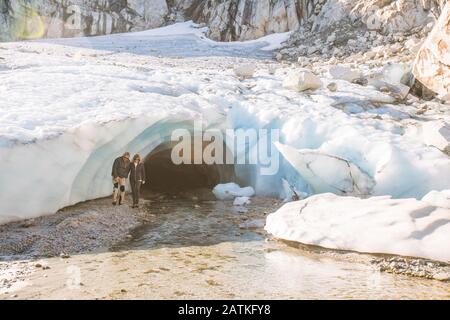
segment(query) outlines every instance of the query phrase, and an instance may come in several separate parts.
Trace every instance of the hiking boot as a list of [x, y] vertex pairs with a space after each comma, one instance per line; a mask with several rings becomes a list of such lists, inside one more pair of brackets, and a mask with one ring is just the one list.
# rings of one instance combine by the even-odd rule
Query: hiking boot
[[113, 201], [112, 204], [114, 206], [116, 206], [117, 202], [115, 201]]

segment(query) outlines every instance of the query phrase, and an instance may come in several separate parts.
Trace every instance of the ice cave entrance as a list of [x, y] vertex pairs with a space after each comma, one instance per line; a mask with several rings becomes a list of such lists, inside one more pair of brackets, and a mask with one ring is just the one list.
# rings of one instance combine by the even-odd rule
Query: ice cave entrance
[[[159, 145], [143, 158], [149, 183], [144, 185], [144, 189], [151, 191], [174, 193], [179, 192], [202, 188], [207, 188], [211, 189], [217, 184], [235, 181], [235, 174], [234, 165], [226, 164], [205, 164], [203, 161], [202, 164], [193, 164], [194, 160], [189, 164], [174, 164], [171, 157], [173, 148], [176, 142], [166, 142]], [[193, 144], [191, 150], [195, 150]], [[224, 144], [224, 151], [226, 147]], [[193, 154], [190, 156], [193, 158]]]

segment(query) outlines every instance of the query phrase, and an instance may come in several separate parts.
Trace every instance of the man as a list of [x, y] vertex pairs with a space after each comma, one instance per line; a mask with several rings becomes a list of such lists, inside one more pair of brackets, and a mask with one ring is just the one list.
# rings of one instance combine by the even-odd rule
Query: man
[[119, 204], [120, 206], [124, 202], [125, 196], [125, 188], [126, 180], [129, 174], [130, 170], [130, 156], [129, 152], [125, 152], [122, 156], [115, 159], [112, 169], [113, 185], [114, 185], [113, 190], [113, 205]]
[[139, 208], [140, 189], [142, 184], [145, 184], [146, 175], [145, 170], [145, 165], [141, 162], [141, 158], [139, 154], [136, 154], [133, 158], [130, 171], [130, 181], [132, 192], [133, 199], [133, 203], [132, 208]]

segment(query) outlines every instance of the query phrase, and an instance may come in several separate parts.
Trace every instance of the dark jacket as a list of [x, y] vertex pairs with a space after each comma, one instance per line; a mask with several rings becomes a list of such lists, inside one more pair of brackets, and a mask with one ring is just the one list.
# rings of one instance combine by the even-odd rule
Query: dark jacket
[[143, 163], [139, 163], [136, 167], [134, 163], [131, 163], [130, 168], [130, 181], [132, 184], [139, 181], [145, 181], [146, 179], [146, 175], [145, 168]]
[[113, 178], [119, 177], [122, 178], [127, 178], [129, 174], [130, 170], [130, 161], [123, 158], [123, 157], [119, 157], [114, 161], [112, 169], [112, 174]]

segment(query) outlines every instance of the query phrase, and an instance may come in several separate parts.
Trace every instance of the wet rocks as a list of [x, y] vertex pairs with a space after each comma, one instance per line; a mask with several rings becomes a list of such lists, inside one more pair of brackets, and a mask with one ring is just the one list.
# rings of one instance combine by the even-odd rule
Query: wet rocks
[[[0, 255], [21, 255], [25, 257], [41, 257], [58, 256], [65, 260], [72, 254], [90, 249], [109, 245], [125, 238], [131, 229], [136, 227], [146, 217], [140, 215], [141, 210], [133, 210], [127, 206], [112, 208], [110, 204], [110, 199], [102, 199], [80, 205], [75, 209], [66, 209], [52, 216], [35, 218], [33, 222], [34, 227], [23, 229], [20, 222], [8, 224], [0, 226]], [[37, 262], [41, 266], [44, 270], [43, 263]]]
[[50, 266], [48, 266], [48, 264], [40, 262], [36, 262], [38, 263], [35, 263], [34, 267], [38, 269], [47, 270], [51, 269], [50, 268]]
[[63, 252], [59, 254], [60, 258], [65, 259], [71, 258], [70, 257], [70, 255], [66, 253]]
[[298, 91], [304, 91], [309, 89], [314, 90], [319, 88], [322, 86], [322, 82], [319, 77], [308, 71], [293, 71], [284, 79], [283, 83], [283, 87], [287, 89]]
[[440, 272], [433, 274], [433, 279], [443, 281], [450, 281], [450, 272]]
[[400, 257], [391, 257], [389, 258], [379, 258], [372, 260], [372, 264], [376, 266], [377, 269], [382, 272], [407, 275], [417, 277], [432, 279], [443, 281], [450, 281], [450, 265], [446, 264], [446, 263], [423, 259]]
[[260, 229], [264, 228], [265, 224], [265, 219], [254, 219], [246, 221], [245, 221], [240, 224], [239, 227], [239, 228], [244, 229]]

